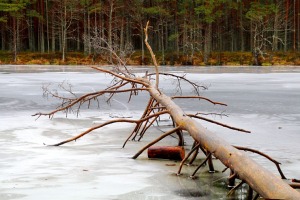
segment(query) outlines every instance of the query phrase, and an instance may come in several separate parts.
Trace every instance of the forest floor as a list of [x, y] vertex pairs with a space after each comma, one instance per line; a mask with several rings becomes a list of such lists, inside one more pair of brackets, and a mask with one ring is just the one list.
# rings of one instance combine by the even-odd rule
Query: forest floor
[[[195, 53], [192, 57], [191, 55], [177, 54], [173, 52], [166, 52], [163, 57], [159, 51], [156, 56], [160, 65], [179, 66], [190, 66], [188, 65], [197, 66], [249, 66], [253, 65], [253, 58], [251, 52], [215, 52], [211, 53], [210, 57], [206, 63], [203, 60], [203, 55], [201, 52]], [[13, 63], [13, 56], [11, 52], [5, 51], [0, 51], [0, 65], [6, 64], [29, 65], [35, 64], [42, 65], [87, 65], [96, 64], [105, 65], [109, 64], [107, 58], [104, 58], [99, 55], [91, 55], [87, 56], [80, 52], [68, 52], [66, 55], [66, 60], [62, 61], [60, 52], [52, 53], [23, 52], [18, 53], [17, 61]], [[300, 52], [279, 52], [267, 53], [264, 57], [260, 57], [259, 60], [261, 66], [296, 66], [300, 65]], [[131, 55], [127, 62], [128, 65], [152, 65], [150, 56], [147, 52], [142, 63], [142, 54], [140, 50]]]

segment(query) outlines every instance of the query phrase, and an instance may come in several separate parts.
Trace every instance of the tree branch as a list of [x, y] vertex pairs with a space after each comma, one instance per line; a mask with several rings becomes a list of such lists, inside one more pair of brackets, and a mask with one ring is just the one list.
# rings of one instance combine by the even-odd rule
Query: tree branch
[[148, 21], [145, 28], [144, 29], [145, 35], [145, 39], [144, 41], [150, 53], [155, 67], [156, 75], [156, 89], [158, 89], [159, 83], [159, 71], [157, 62], [155, 56], [155, 54], [154, 54], [152, 49], [148, 42], [148, 33], [149, 21]]
[[209, 99], [205, 97], [197, 96], [173, 96], [170, 98], [175, 99], [202, 99], [207, 101], [215, 105], [218, 105], [227, 106], [227, 104], [219, 102], [216, 102]]
[[210, 119], [195, 115], [191, 114], [186, 115], [193, 118], [195, 118], [207, 121], [221, 126], [234, 130], [247, 133], [251, 133], [251, 131], [246, 130], [242, 129], [227, 125], [228, 124], [224, 124]]

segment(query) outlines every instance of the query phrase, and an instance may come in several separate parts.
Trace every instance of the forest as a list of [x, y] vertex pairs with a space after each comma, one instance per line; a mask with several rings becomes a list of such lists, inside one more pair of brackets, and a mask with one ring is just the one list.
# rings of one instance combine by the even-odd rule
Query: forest
[[151, 59], [145, 49], [143, 27], [150, 20], [149, 41], [157, 55], [158, 60], [161, 65], [294, 65], [300, 65], [300, 0], [235, 0], [133, 0], [82, 0], [78, 1], [68, 0], [0, 0], [0, 49], [0, 64], [10, 63], [19, 64], [90, 64], [90, 62], [103, 64], [112, 62], [112, 55], [103, 53], [100, 49], [110, 48], [126, 56], [131, 55], [128, 64], [134, 64], [138, 65], [151, 64]]

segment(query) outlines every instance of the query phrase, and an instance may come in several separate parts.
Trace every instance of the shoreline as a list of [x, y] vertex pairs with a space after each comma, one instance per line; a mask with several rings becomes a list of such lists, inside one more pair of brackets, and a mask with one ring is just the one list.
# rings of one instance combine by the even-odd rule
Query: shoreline
[[[174, 71], [172, 70], [180, 71], [184, 71], [184, 73], [300, 73], [300, 66], [289, 65], [267, 66], [251, 66], [247, 65], [233, 66], [175, 66], [165, 65], [160, 67], [161, 71]], [[5, 65], [0, 65], [0, 73], [6, 72], [9, 73], [26, 73], [49, 72], [97, 72], [93, 69], [89, 68], [89, 66], [96, 66], [94, 65], [18, 65], [9, 64]], [[143, 71], [144, 73], [144, 68], [151, 72], [154, 71], [154, 67], [151, 65], [128, 65], [129, 69], [133, 70], [135, 72]], [[97, 65], [103, 68], [111, 68], [112, 65]]]

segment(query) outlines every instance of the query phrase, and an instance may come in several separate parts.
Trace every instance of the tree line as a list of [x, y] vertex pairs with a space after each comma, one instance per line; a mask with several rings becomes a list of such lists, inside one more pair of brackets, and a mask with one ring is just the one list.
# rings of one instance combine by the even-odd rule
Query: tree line
[[300, 0], [235, 0], [115, 0], [81, 0], [77, 1], [69, 0], [0, 0], [0, 22], [1, 26], [0, 35], [0, 47], [2, 51], [11, 51], [15, 61], [19, 52], [23, 51], [47, 53], [61, 52], [61, 59], [65, 60], [67, 52], [73, 51], [82, 52], [86, 55], [95, 55], [94, 43], [96, 38], [101, 38], [99, 46], [113, 47], [122, 53], [131, 50], [139, 51], [141, 56], [141, 64], [145, 59], [145, 53], [143, 26], [150, 20], [149, 41], [155, 51], [160, 53], [161, 59], [161, 65], [165, 63], [165, 55], [171, 52], [174, 57], [181, 55], [185, 55], [187, 64], [192, 63], [195, 53], [201, 53], [204, 63], [207, 62], [212, 52], [252, 52], [254, 62], [259, 62], [259, 57], [275, 52], [300, 51]]

